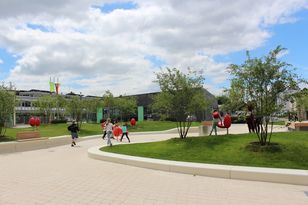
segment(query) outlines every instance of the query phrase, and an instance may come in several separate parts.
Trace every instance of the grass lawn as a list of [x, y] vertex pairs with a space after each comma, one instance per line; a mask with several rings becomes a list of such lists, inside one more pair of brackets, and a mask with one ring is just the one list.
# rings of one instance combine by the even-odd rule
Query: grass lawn
[[[131, 132], [137, 132], [154, 131], [161, 131], [170, 129], [175, 128], [176, 128], [176, 124], [175, 122], [167, 121], [145, 121], [141, 122], [137, 122], [137, 125], [133, 127], [128, 127], [128, 130]], [[199, 126], [200, 124], [200, 122], [193, 122], [191, 126]]]
[[[137, 125], [133, 127], [128, 127], [129, 132], [133, 132], [154, 131], [161, 131], [171, 129], [176, 127], [176, 126], [175, 122], [163, 121], [145, 121], [141, 122], [137, 122]], [[42, 137], [52, 137], [59, 136], [68, 135], [70, 134], [68, 130], [67, 129], [68, 124], [43, 124], [37, 129], [39, 130]], [[92, 123], [83, 123], [82, 126], [79, 136], [81, 137], [85, 136], [101, 134], [102, 132], [100, 124]], [[30, 131], [34, 129], [30, 128], [7, 128], [6, 132], [5, 137], [0, 137], [0, 142], [3, 141], [14, 141], [16, 138], [16, 133], [19, 132], [26, 131]], [[195, 126], [199, 126], [200, 124], [199, 122], [195, 122], [191, 125]]]
[[101, 148], [101, 150], [109, 152], [138, 156], [154, 158], [170, 160], [216, 164], [237, 165], [250, 166], [284, 168], [303, 169], [308, 169], [308, 132], [286, 132], [282, 133], [273, 133], [272, 142], [279, 143], [281, 150], [274, 152], [267, 151], [257, 152], [250, 151], [247, 147], [250, 142], [257, 141], [257, 136], [254, 134], [225, 135], [214, 137], [195, 137], [182, 140], [178, 138], [171, 139], [166, 141], [149, 143], [123, 145]]
[[284, 121], [277, 121], [272, 124], [276, 125], [285, 125], [287, 123]]

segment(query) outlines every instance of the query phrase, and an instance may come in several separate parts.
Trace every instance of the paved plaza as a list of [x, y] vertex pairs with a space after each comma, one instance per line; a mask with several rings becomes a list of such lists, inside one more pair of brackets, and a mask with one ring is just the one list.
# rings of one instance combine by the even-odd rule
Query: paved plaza
[[[287, 205], [308, 205], [308, 187], [284, 184], [249, 181], [234, 180], [173, 173], [141, 168], [101, 161], [92, 159], [87, 156], [87, 150], [91, 147], [107, 143], [100, 138], [95, 138], [90, 140], [79, 142], [77, 147], [62, 146], [32, 151], [7, 154], [0, 154], [0, 205], [19, 205], [52, 204], [56, 205], [81, 204], [130, 204], [134, 205], [145, 204], [181, 204], [233, 205], [270, 205], [274, 204]], [[147, 133], [149, 134], [131, 134], [130, 139], [135, 142], [152, 141], [166, 139], [177, 136], [176, 133], [163, 134]], [[241, 128], [236, 125], [229, 131], [233, 133], [240, 132]], [[283, 127], [277, 127], [276, 131], [286, 129]]]

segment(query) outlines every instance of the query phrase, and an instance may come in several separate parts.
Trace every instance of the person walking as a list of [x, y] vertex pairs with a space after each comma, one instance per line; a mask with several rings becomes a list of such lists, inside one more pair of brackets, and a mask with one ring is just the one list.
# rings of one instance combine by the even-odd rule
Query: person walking
[[209, 135], [210, 136], [211, 136], [214, 129], [215, 132], [215, 136], [217, 136], [217, 129], [218, 123], [219, 121], [223, 122], [222, 121], [221, 117], [219, 113], [215, 108], [212, 114], [213, 120], [212, 125], [212, 129]]
[[125, 122], [124, 126], [123, 124], [121, 128], [122, 130], [122, 135], [120, 139], [120, 141], [121, 143], [124, 136], [125, 135], [128, 140], [129, 144], [130, 142], [130, 140], [128, 136], [127, 122]]
[[106, 121], [107, 120], [103, 119], [101, 125], [102, 130], [103, 134], [102, 139], [105, 139], [106, 133], [107, 135], [106, 130]]
[[107, 141], [107, 145], [112, 146], [111, 139], [112, 135], [113, 123], [112, 125], [111, 120], [112, 119], [108, 118], [106, 124]]
[[254, 133], [256, 129], [255, 128], [255, 118], [253, 114], [253, 110], [252, 106], [248, 106], [248, 109], [246, 113], [246, 122], [248, 126], [249, 133]]
[[71, 132], [71, 136], [72, 140], [71, 147], [74, 147], [76, 145], [76, 141], [78, 137], [78, 133], [79, 129], [75, 121], [74, 120], [70, 126], [68, 126], [68, 130]]

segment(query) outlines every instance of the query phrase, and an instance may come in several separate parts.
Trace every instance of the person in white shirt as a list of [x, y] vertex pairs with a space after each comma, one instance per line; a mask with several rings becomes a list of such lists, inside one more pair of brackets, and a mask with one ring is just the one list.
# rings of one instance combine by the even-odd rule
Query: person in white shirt
[[108, 117], [105, 128], [106, 129], [107, 137], [108, 141], [107, 139], [107, 145], [112, 146], [111, 140], [112, 134], [113, 124], [111, 123], [111, 119], [109, 118]]

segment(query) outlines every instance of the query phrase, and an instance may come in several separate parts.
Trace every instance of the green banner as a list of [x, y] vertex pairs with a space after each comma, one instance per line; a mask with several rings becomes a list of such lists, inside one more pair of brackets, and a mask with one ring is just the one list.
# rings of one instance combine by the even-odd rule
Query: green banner
[[138, 106], [138, 121], [140, 122], [144, 121], [144, 107], [142, 106]]
[[50, 81], [49, 83], [50, 87], [50, 92], [55, 92], [55, 83]]
[[100, 120], [104, 119], [103, 118], [103, 108], [97, 108], [97, 123], [100, 123]]

